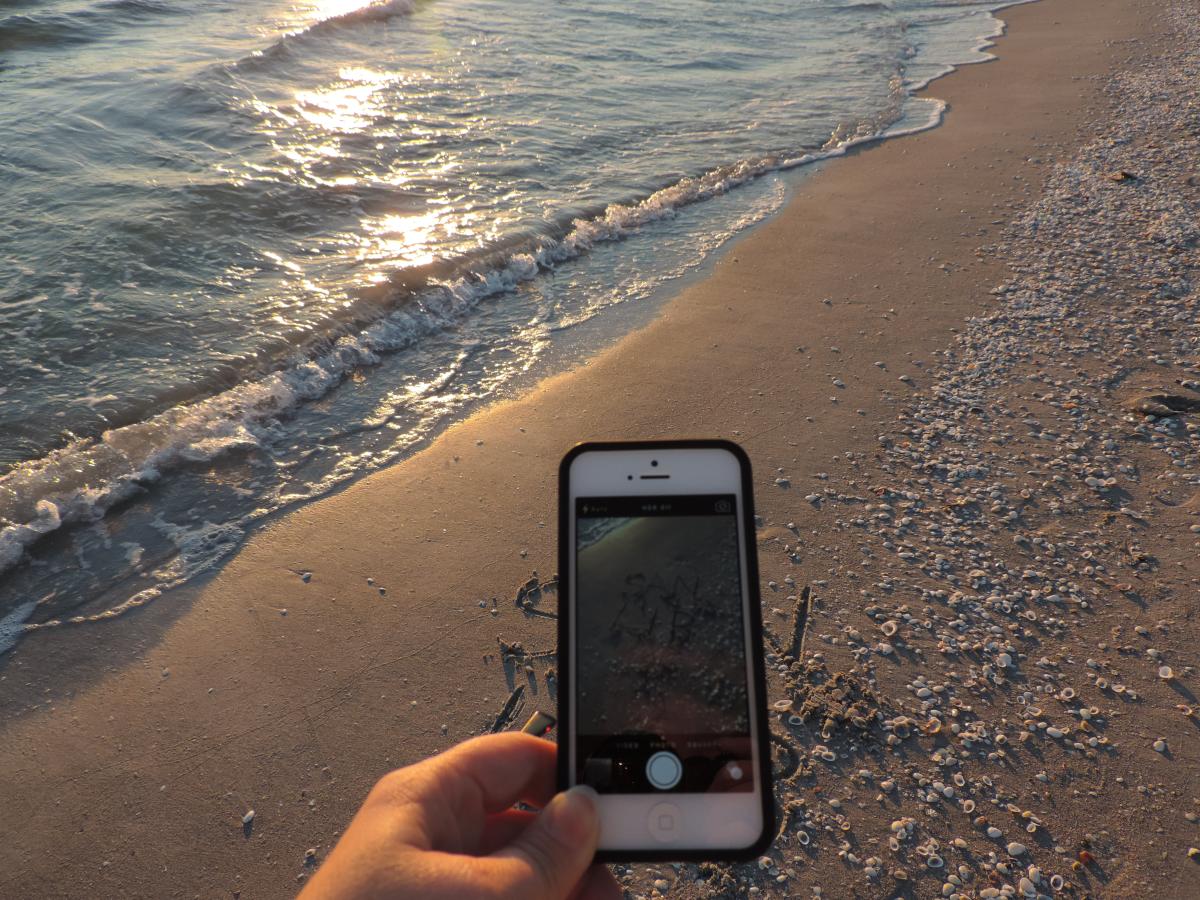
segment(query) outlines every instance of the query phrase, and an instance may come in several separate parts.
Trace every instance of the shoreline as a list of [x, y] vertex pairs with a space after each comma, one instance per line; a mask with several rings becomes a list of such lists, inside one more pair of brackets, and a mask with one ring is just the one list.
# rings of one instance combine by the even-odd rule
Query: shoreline
[[[1, 850], [16, 892], [33, 893], [51, 877], [42, 848], [52, 841], [71, 859], [54, 880], [108, 892], [160, 895], [174, 882], [129, 850], [149, 845], [199, 889], [277, 895], [294, 891], [306, 846], [326, 850], [376, 776], [488, 727], [515, 686], [524, 684], [526, 711], [548, 698], [542, 667], [532, 677], [495, 659], [497, 635], [533, 648], [553, 647], [553, 621], [524, 615], [511, 603], [516, 584], [554, 570], [554, 465], [570, 443], [581, 439], [705, 431], [737, 439], [752, 452], [764, 520], [821, 527], [821, 518], [773, 485], [777, 469], [806, 484], [812, 472], [851, 476], [912, 393], [928, 384], [927, 367], [968, 315], [990, 307], [989, 290], [1004, 278], [1003, 265], [975, 253], [1009, 209], [1023, 205], [1042, 170], [1029, 157], [1065, 157], [1100, 99], [1090, 79], [1115, 65], [1121, 52], [1106, 44], [1147, 27], [1133, 4], [1048, 0], [999, 11], [1010, 27], [994, 46], [998, 61], [961, 67], [930, 88], [951, 105], [942, 127], [870, 146], [814, 173], [781, 211], [725, 247], [707, 278], [670, 300], [652, 323], [575, 369], [458, 423], [415, 456], [277, 521], [253, 537], [209, 583], [161, 600], [141, 612], [122, 643], [141, 659], [96, 660], [77, 696], [50, 695], [52, 708], [17, 717], [0, 730], [0, 763], [21, 786], [12, 817], [26, 824]], [[0, 670], [0, 703], [11, 710], [43, 695], [81, 640], [64, 634], [27, 637]], [[251, 805], [259, 811], [254, 841], [243, 840], [239, 816]], [[790, 570], [764, 558], [764, 580], [816, 568], [811, 562]], [[111, 821], [94, 839], [77, 829], [92, 814]], [[760, 550], [791, 532], [774, 524], [759, 534]], [[1069, 60], [1058, 58], [1064, 41], [1080, 51]], [[1063, 38], [1055, 17], [1078, 25]], [[69, 785], [70, 800], [43, 803]], [[89, 639], [109, 652], [111, 635]]]
[[[166, 548], [144, 545], [158, 561], [98, 572], [86, 598], [60, 607], [57, 598], [74, 596], [84, 585], [59, 576], [57, 590], [49, 592], [20, 568], [29, 549], [59, 542], [95, 515], [137, 504], [140, 490], [186, 474], [192, 453], [218, 466], [217, 480], [238, 478], [232, 462], [248, 439], [260, 452], [267, 448], [257, 430], [277, 414], [288, 420], [344, 388], [342, 376], [366, 367], [386, 382], [386, 369], [363, 361], [377, 351], [388, 357], [407, 348], [358, 347], [357, 342], [397, 313], [394, 309], [373, 320], [364, 318], [343, 334], [330, 333], [299, 353], [303, 361], [251, 374], [226, 390], [134, 419], [70, 452], [65, 447], [49, 451], [26, 471], [10, 471], [17, 483], [7, 485], [17, 510], [49, 496], [57, 508], [36, 506], [37, 515], [20, 525], [0, 529], [0, 577], [15, 573], [8, 599], [41, 593], [42, 601], [19, 604], [0, 617], [0, 658], [25, 635], [41, 630], [106, 621], [138, 609], [169, 592], [210, 578], [264, 522], [293, 512], [288, 503], [261, 496], [232, 512], [235, 498], [226, 497], [227, 517], [212, 524], [228, 530], [217, 559], [175, 568], [187, 549], [161, 557]], [[922, 63], [939, 71], [904, 86], [900, 118], [873, 134], [847, 138], [836, 146], [743, 159], [688, 176], [639, 199], [611, 202], [602, 213], [580, 219], [533, 256], [555, 258], [578, 232], [601, 248], [618, 239], [607, 220], [616, 217], [618, 233], [631, 220], [635, 236], [654, 223], [660, 202], [677, 213], [726, 197], [741, 196], [753, 183], [771, 179], [788, 195], [810, 169], [878, 144], [940, 126], [946, 108], [940, 99], [919, 94], [960, 67], [991, 61], [989, 50], [1005, 29], [998, 11], [1035, 0], [1011, 0], [1005, 5], [983, 11], [990, 28], [959, 49], [956, 62]], [[338, 492], [357, 479], [404, 461], [428, 446], [446, 428], [608, 349], [627, 333], [653, 319], [665, 301], [706, 274], [729, 245], [779, 210], [745, 215], [757, 221], [739, 230], [716, 229], [724, 235], [673, 275], [657, 272], [658, 284], [634, 311], [609, 308], [600, 315], [615, 322], [624, 317], [634, 325], [600, 327], [601, 339], [564, 358], [542, 360], [537, 372], [514, 371], [503, 386], [454, 410], [448, 424], [413, 418], [410, 444], [378, 450], [368, 471], [300, 483], [310, 494], [304, 502], [313, 502]], [[516, 290], [530, 278], [518, 257], [501, 255], [488, 273]], [[331, 374], [320, 396], [302, 396], [309, 385], [295, 384], [296, 366], [313, 362]], [[134, 444], [158, 423], [165, 433], [132, 456], [111, 448]], [[218, 422], [248, 425], [251, 433], [232, 438], [213, 427]], [[438, 306], [437, 290], [427, 285], [417, 293]], [[380, 304], [379, 287], [365, 289], [370, 305]], [[553, 276], [540, 260], [535, 264], [536, 278]], [[79, 552], [84, 569], [104, 564]], [[493, 290], [488, 286], [470, 305], [477, 308]], [[335, 440], [326, 446], [349, 453], [349, 445]], [[347, 337], [353, 342], [347, 353], [334, 352]], [[571, 252], [571, 259], [586, 258], [592, 249]], [[186, 522], [183, 526], [197, 533], [205, 523]], [[277, 410], [272, 395], [288, 394]], [[26, 516], [9, 510], [7, 518], [20, 521]], [[119, 532], [128, 526], [122, 519], [111, 526]], [[187, 451], [180, 454], [174, 445], [182, 441]], [[139, 589], [129, 586], [143, 575]], [[193, 532], [192, 543], [204, 539]]]

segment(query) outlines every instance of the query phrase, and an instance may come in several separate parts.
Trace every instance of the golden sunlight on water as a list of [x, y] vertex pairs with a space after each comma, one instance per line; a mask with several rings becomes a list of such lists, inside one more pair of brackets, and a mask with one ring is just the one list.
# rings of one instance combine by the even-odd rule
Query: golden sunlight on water
[[[994, 25], [976, 0], [889, 0], [888, 4], [816, 0], [756, 0], [752, 3], [504, 0], [189, 0], [186, 16], [166, 16], [154, 3], [53, 3], [54, 16], [8, 16], [0, 25], [5, 42], [0, 163], [7, 163], [0, 236], [0, 493], [11, 501], [0, 519], [0, 558], [21, 567], [0, 579], [0, 619], [61, 620], [132, 585], [204, 571], [265, 516], [396, 459], [526, 373], [572, 364], [641, 322], [714, 248], [783, 204], [787, 188], [770, 172], [839, 136], [887, 124], [906, 83], [933, 75]], [[59, 530], [36, 566], [24, 566], [26, 545]]]
[[437, 208], [423, 214], [411, 215], [389, 215], [373, 220], [364, 220], [366, 235], [359, 252], [359, 258], [364, 260], [385, 261], [408, 267], [428, 264], [434, 261], [435, 234], [452, 234], [458, 230], [453, 220], [448, 217], [450, 212], [449, 208]]
[[377, 4], [378, 0], [339, 0], [318, 0], [317, 4], [310, 8], [309, 16], [312, 20], [321, 21], [339, 17], [363, 8]]

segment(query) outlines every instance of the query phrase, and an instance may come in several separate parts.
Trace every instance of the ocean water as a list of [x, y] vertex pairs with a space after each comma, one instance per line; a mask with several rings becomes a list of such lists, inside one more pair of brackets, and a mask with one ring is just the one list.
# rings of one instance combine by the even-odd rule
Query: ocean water
[[118, 616], [217, 564], [262, 520], [413, 452], [453, 421], [584, 353], [646, 313], [725, 242], [781, 207], [792, 171], [866, 141], [936, 124], [942, 106], [909, 93], [956, 65], [985, 59], [986, 39], [999, 33], [995, 2], [807, 0], [658, 0], [380, 0], [192, 0], [0, 0], [0, 654], [31, 628], [78, 625]]

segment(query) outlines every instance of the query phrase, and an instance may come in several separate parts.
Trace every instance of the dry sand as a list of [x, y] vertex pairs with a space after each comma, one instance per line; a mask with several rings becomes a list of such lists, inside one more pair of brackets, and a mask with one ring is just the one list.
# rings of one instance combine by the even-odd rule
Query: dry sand
[[[990, 293], [1013, 278], [1020, 234], [1005, 228], [1038, 200], [1048, 173], [1123, 114], [1103, 78], [1166, 54], [1177, 38], [1157, 16], [1169, 3], [1126, 0], [1051, 0], [1008, 10], [997, 62], [965, 68], [931, 87], [951, 108], [938, 130], [870, 147], [811, 175], [785, 210], [728, 250], [709, 276], [674, 299], [655, 322], [583, 366], [455, 426], [421, 454], [272, 524], [203, 588], [173, 594], [120, 622], [29, 637], [0, 664], [1, 895], [287, 896], [305, 876], [305, 849], [325, 855], [375, 777], [493, 726], [515, 687], [523, 687], [517, 717], [553, 704], [543, 656], [519, 662], [501, 654], [498, 638], [536, 652], [553, 646], [555, 620], [516, 607], [517, 585], [554, 572], [555, 462], [578, 439], [720, 434], [744, 443], [756, 464], [767, 613], [782, 636], [793, 628], [793, 583], [815, 585], [808, 654], [801, 662], [775, 656], [774, 694], [826, 713], [836, 701], [830, 675], [873, 716], [868, 727], [775, 722], [790, 817], [770, 861], [732, 871], [691, 866], [621, 869], [632, 890], [707, 895], [720, 891], [836, 896], [941, 896], [943, 878], [965, 864], [963, 892], [1017, 881], [1031, 860], [1097, 896], [1186, 896], [1200, 872], [1184, 855], [1194, 835], [1195, 728], [1173, 708], [1189, 691], [1196, 565], [1185, 527], [1186, 490], [1152, 482], [1151, 468], [1193, 458], [1131, 431], [1120, 436], [1143, 476], [1118, 503], [1051, 483], [1090, 462], [1037, 460], [1021, 441], [1040, 441], [1057, 454], [1063, 427], [1045, 423], [1094, 400], [1065, 397], [1072, 384], [1038, 383], [1037, 414], [1052, 438], [1013, 434], [986, 451], [1011, 462], [999, 500], [991, 495], [999, 473], [951, 472], [981, 449], [955, 432], [965, 421], [909, 428], [941, 375], [1005, 322], [963, 325], [1020, 295]], [[1103, 552], [1121, 553], [1129, 573], [1093, 572], [1060, 620], [1025, 593], [1011, 612], [1033, 612], [1028, 635], [987, 603], [1002, 568], [1018, 564], [1084, 579], [1085, 561], [1044, 550], [1044, 543], [1108, 506], [1115, 518]], [[1018, 695], [1042, 683], [1035, 660], [1049, 654], [1055, 694], [1068, 685], [1096, 706], [1110, 747], [1071, 749], [1018, 714], [1034, 698], [1057, 728], [1078, 704]], [[1125, 331], [1118, 390], [1171, 384], [1169, 366], [1185, 372], [1186, 321], [1161, 367], [1145, 359], [1161, 330]], [[945, 733], [899, 740], [898, 716], [924, 720], [948, 697], [986, 734], [966, 753], [945, 709]], [[1055, 376], [1084, 386], [1110, 369], [1099, 333], [1076, 355], [1052, 326], [1047, 332], [1073, 365]], [[988, 442], [1017, 428], [1000, 414], [1033, 403], [1013, 381], [988, 409]], [[935, 659], [937, 636], [960, 620], [972, 640], [992, 628], [994, 643]], [[1143, 654], [1151, 642], [1177, 670], [1176, 691], [1159, 684]], [[930, 558], [924, 523], [951, 530], [945, 572]], [[1120, 702], [1094, 688], [1100, 670], [1144, 696]], [[957, 768], [966, 776], [956, 799], [925, 796]], [[873, 637], [881, 618], [900, 621], [890, 654]], [[946, 457], [924, 486], [900, 467]], [[1016, 675], [997, 685], [997, 660], [1011, 643]], [[976, 827], [957, 801], [972, 796], [991, 821]], [[1130, 632], [1168, 618], [1172, 628], [1150, 642]], [[1085, 650], [1108, 638], [1096, 671], [1086, 679]], [[1096, 864], [1070, 870], [1088, 832]], [[1004, 846], [1015, 839], [1029, 846], [1010, 866]], [[997, 731], [1006, 732], [1013, 750], [994, 757]], [[992, 551], [979, 577], [961, 565]], [[964, 761], [944, 767], [946, 747], [957, 748]], [[1024, 485], [1044, 503], [1014, 502]], [[1169, 737], [1167, 755], [1150, 748], [1157, 735]], [[947, 860], [935, 870], [916, 846]], [[1024, 809], [1044, 825], [1028, 836]], [[816, 743], [839, 755], [828, 766]]]

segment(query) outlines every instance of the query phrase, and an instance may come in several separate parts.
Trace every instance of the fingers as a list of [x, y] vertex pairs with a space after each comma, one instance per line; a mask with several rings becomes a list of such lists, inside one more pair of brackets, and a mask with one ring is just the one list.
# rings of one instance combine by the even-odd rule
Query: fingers
[[[478, 851], [478, 855], [487, 856], [514, 842], [537, 818], [537, 813], [514, 809], [506, 812], [489, 816]], [[622, 895], [620, 887], [608, 867], [601, 864], [593, 864], [570, 896], [574, 900], [620, 900]]]
[[519, 800], [541, 807], [545, 805], [555, 793], [556, 761], [557, 747], [547, 741], [522, 733], [504, 733], [472, 739], [428, 761], [444, 781], [458, 783], [477, 793], [484, 812], [491, 813], [506, 810]]
[[515, 809], [511, 809], [504, 812], [488, 815], [476, 851], [476, 855], [487, 856], [512, 843], [536, 818], [536, 813]]
[[421, 826], [408, 840], [413, 846], [427, 850], [434, 849], [457, 853], [478, 853], [480, 848], [486, 816], [506, 810], [519, 800], [538, 806], [544, 806], [554, 794], [556, 749], [553, 744], [526, 734], [506, 733], [472, 739], [433, 758], [390, 774], [379, 783], [368, 802], [383, 804], [394, 809], [410, 804], [421, 812], [415, 819]]
[[588, 787], [578, 786], [554, 797], [512, 844], [479, 862], [495, 878], [502, 896], [522, 896], [534, 900], [562, 900], [572, 892], [591, 866], [599, 836], [599, 819], [595, 792]]

